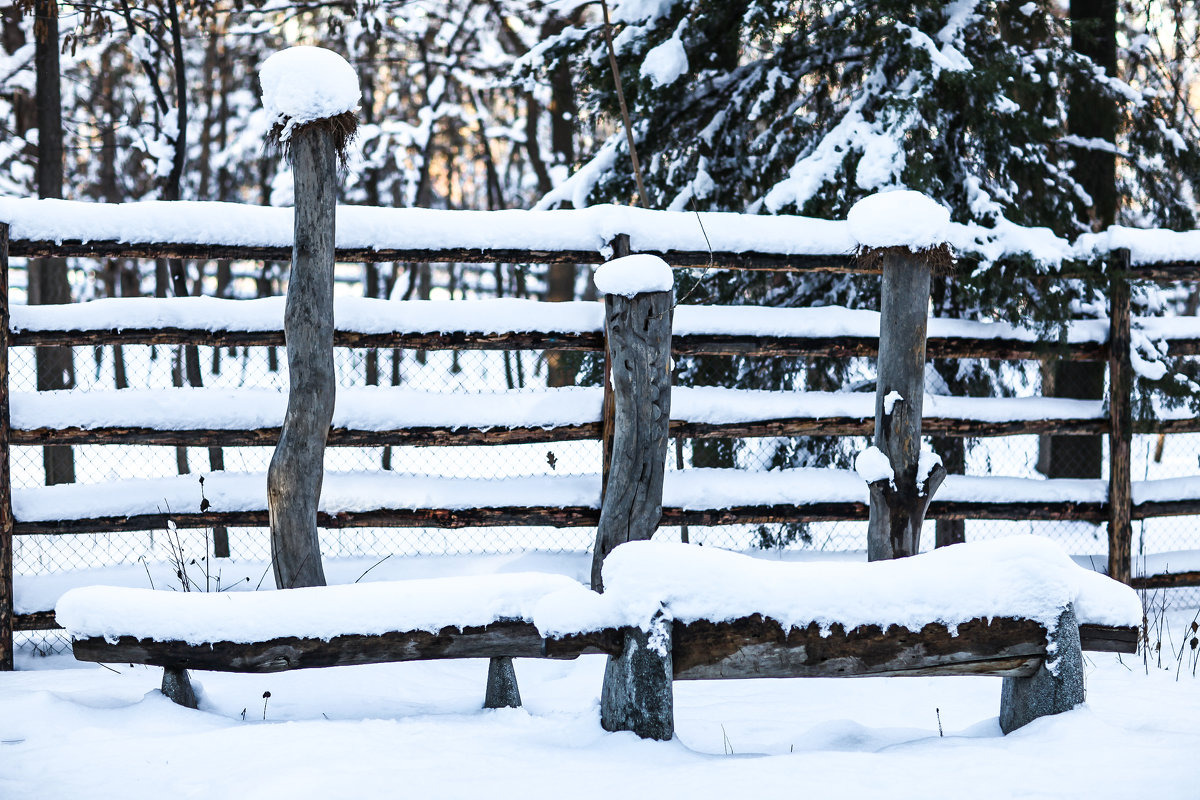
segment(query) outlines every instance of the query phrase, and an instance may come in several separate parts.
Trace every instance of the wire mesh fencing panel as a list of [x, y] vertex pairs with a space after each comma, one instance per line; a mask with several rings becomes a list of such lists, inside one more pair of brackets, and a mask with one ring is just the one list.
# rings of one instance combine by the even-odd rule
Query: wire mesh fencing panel
[[[68, 572], [73, 584], [89, 582], [85, 572], [100, 569], [126, 583], [182, 588], [202, 574], [206, 588], [212, 588], [215, 530], [167, 530], [16, 537], [14, 559], [19, 598], [47, 595], [68, 584], [53, 577]], [[603, 362], [597, 354], [553, 354], [525, 351], [429, 351], [336, 349], [338, 386], [345, 389], [387, 385], [434, 393], [523, 392], [568, 383], [600, 386]], [[190, 371], [199, 371], [202, 386], [215, 389], [256, 389], [287, 393], [287, 366], [284, 348], [130, 345], [72, 348], [74, 391], [98, 394], [124, 388], [153, 391], [183, 386]], [[336, 472], [389, 471], [454, 478], [490, 478], [599, 474], [602, 454], [597, 440], [540, 444], [477, 446], [329, 447], [325, 455], [326, 470]], [[472, 555], [526, 551], [586, 553], [594, 542], [594, 528], [346, 528], [321, 531], [322, 552], [328, 559], [375, 559], [389, 556]], [[183, 448], [139, 445], [80, 445], [71, 448], [75, 482], [94, 484], [187, 474], [196, 475], [195, 508], [162, 511], [196, 511], [205, 498], [198, 478], [220, 462], [227, 473], [246, 473], [261, 481], [272, 454], [272, 447]], [[667, 470], [713, 467], [764, 470], [792, 467], [852, 467], [854, 456], [870, 442], [867, 437], [778, 437], [755, 439], [681, 439], [669, 443]], [[866, 546], [866, 523], [845, 521], [687, 528], [688, 540], [731, 549], [772, 548], [835, 552], [862, 551]], [[1042, 439], [1035, 435], [966, 440], [963, 461], [964, 474], [1042, 478]], [[1027, 532], [1052, 537], [1073, 553], [1104, 562], [1107, 540], [1105, 525], [1075, 520], [1021, 522], [968, 520], [965, 527], [968, 541]], [[1167, 436], [1139, 435], [1133, 441], [1135, 481], [1195, 475], [1200, 469], [1200, 433]], [[1134, 554], [1147, 562], [1165, 553], [1200, 549], [1200, 528], [1195, 517], [1172, 517], [1134, 522]], [[774, 389], [874, 392], [874, 366], [870, 359], [849, 359], [840, 369], [838, 385], [823, 384], [801, 365], [775, 364], [764, 373]], [[232, 528], [227, 531], [231, 561], [247, 565], [241, 575], [217, 574], [223, 587], [235, 581], [261, 585], [270, 557], [269, 535], [264, 528]], [[676, 366], [679, 385], [755, 385], [744, 359], [680, 359]], [[18, 489], [45, 485], [44, 448], [18, 445], [11, 450], [13, 484]], [[10, 351], [10, 390], [28, 395], [36, 390], [35, 350], [21, 346]], [[1042, 390], [1040, 364], [1022, 361], [1010, 367], [1008, 386], [1017, 396], [1037, 396]], [[61, 641], [28, 637], [34, 648], [61, 649]], [[1099, 479], [1107, 478], [1107, 444], [1101, 444]], [[1195, 601], [1196, 590], [1172, 594], [1172, 603]], [[657, 534], [667, 539], [683, 536], [682, 529], [670, 526]], [[169, 568], [181, 563], [194, 569], [181, 577]], [[927, 392], [945, 393], [931, 374]], [[933, 546], [929, 524], [923, 546]]]

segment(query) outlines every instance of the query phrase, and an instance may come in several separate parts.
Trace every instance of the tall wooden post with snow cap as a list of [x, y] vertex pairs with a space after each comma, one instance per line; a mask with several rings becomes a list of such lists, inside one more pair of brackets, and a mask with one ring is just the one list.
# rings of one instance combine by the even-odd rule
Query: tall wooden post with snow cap
[[870, 518], [868, 530], [868, 559], [872, 561], [915, 555], [919, 549], [921, 528], [928, 504], [947, 473], [933, 451], [922, 451], [921, 440], [927, 321], [932, 271], [949, 268], [954, 260], [945, 238], [950, 214], [942, 206], [918, 192], [898, 191], [873, 195], [857, 203], [847, 216], [852, 234], [859, 243], [859, 260], [878, 264], [882, 270], [880, 336], [877, 373], [874, 444], [858, 456], [856, 468], [870, 487]]
[[293, 47], [269, 56], [260, 70], [264, 106], [274, 123], [268, 142], [293, 164], [295, 192], [294, 243], [285, 314], [285, 335], [289, 373], [289, 399], [279, 441], [268, 471], [268, 495], [274, 575], [279, 588], [325, 585], [316, 521], [323, 476], [323, 455], [334, 408], [335, 384], [333, 357], [333, 299], [335, 219], [339, 167], [357, 127], [355, 112], [361, 95], [355, 70], [339, 55], [318, 47]]
[[[605, 294], [607, 347], [610, 355], [613, 405], [612, 453], [593, 556], [592, 588], [603, 590], [602, 567], [607, 554], [624, 542], [650, 539], [660, 522], [670, 413], [670, 358], [673, 293], [673, 277], [669, 266], [657, 256], [633, 255], [611, 260], [598, 269], [594, 278], [597, 288]], [[671, 621], [659, 616], [648, 631], [627, 631], [621, 654], [608, 660], [601, 700], [601, 724], [608, 731], [631, 731], [642, 737], [665, 740], [673, 737], [672, 663], [669, 648], [661, 646], [670, 636]]]

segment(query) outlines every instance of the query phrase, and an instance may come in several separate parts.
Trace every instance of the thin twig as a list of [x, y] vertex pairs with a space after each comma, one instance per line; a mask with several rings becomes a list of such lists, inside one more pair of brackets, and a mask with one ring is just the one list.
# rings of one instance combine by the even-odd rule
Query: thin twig
[[615, 88], [619, 104], [641, 206], [648, 209], [649, 207], [629, 117], [611, 34], [611, 26], [608, 8], [606, 0], [601, 0], [604, 21], [603, 30], [611, 68], [613, 73]]
[[381, 559], [366, 570], [353, 582], [358, 583], [367, 574], [375, 568], [387, 560], [391, 558], [393, 554], [388, 554], [383, 558]]
[[675, 304], [676, 306], [684, 302], [698, 287], [700, 283], [715, 266], [715, 259], [712, 246], [703, 223], [700, 213], [696, 206], [694, 196], [689, 199], [701, 230], [705, 240], [709, 256], [709, 262], [707, 266], [698, 278], [694, 281], [692, 285], [682, 298], [676, 299]]

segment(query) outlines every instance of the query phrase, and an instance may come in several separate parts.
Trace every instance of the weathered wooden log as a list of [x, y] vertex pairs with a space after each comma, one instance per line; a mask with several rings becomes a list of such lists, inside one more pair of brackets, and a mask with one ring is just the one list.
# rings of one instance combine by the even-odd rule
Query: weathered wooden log
[[[603, 335], [598, 332], [485, 332], [453, 331], [434, 333], [367, 333], [335, 329], [334, 342], [336, 347], [432, 350], [562, 350], [596, 352], [604, 350]], [[150, 329], [139, 328], [12, 331], [10, 346], [99, 345], [198, 345], [218, 347], [249, 346], [283, 346], [283, 331], [215, 331], [166, 327]], [[877, 338], [767, 337], [718, 334], [680, 334], [673, 336], [673, 354], [683, 356], [706, 355], [760, 357], [875, 357], [879, 351]], [[1075, 343], [1065, 350], [1052, 344], [1011, 339], [930, 338], [927, 343], [928, 358], [987, 358], [1003, 360], [1036, 360], [1050, 355], [1074, 361], [1101, 361], [1107, 358], [1107, 344], [1088, 342]], [[1169, 340], [1169, 355], [1200, 354], [1200, 340]]]
[[1136, 576], [1131, 578], [1130, 585], [1135, 589], [1150, 589], [1192, 587], [1200, 586], [1200, 571], [1183, 571], [1185, 572], [1165, 573], [1147, 576]]
[[[318, 515], [318, 523], [322, 528], [391, 527], [432, 527], [450, 529], [503, 526], [592, 527], [598, 524], [600, 512], [595, 507], [524, 506], [453, 509], [386, 509]], [[216, 526], [263, 527], [269, 524], [267, 511], [239, 511], [235, 512], [162, 513], [63, 520], [21, 521], [14, 524], [14, 535], [30, 535], [161, 530], [169, 523], [182, 530]], [[796, 505], [788, 504], [707, 509], [663, 508], [660, 525], [673, 526], [684, 524], [703, 526], [868, 520], [869, 515], [866, 503], [842, 502], [822, 502]], [[1102, 523], [1107, 517], [1107, 504], [1084, 502], [932, 502], [926, 515], [930, 519], [1021, 520], [1083, 520]], [[1200, 501], [1191, 501], [1181, 514], [1200, 514]], [[1176, 513], [1172, 504], [1163, 514]]]
[[493, 709], [510, 707], [514, 708], [520, 707], [522, 703], [512, 658], [507, 656], [490, 657], [484, 704], [484, 708]]
[[10, 398], [8, 353], [9, 341], [8, 255], [9, 251], [9, 225], [0, 222], [0, 671], [13, 670], [14, 646], [13, 642], [14, 622], [14, 606], [13, 545], [14, 523], [10, 469]]
[[53, 610], [48, 610], [14, 615], [14, 631], [52, 630], [61, 628], [57, 621]]
[[319, 123], [300, 127], [292, 133], [291, 146], [295, 184], [295, 240], [285, 313], [285, 327], [289, 373], [289, 399], [281, 434], [268, 473], [268, 503], [271, 521], [272, 564], [278, 588], [325, 585], [317, 527], [317, 509], [324, 472], [325, 442], [333, 415], [336, 385], [333, 357], [333, 275], [338, 156], [333, 128]]
[[932, 268], [926, 255], [898, 247], [886, 249], [879, 255], [883, 268], [874, 443], [888, 458], [895, 478], [870, 482], [870, 518], [868, 530], [868, 559], [872, 561], [913, 555], [918, 552], [923, 519], [930, 500], [946, 474], [940, 463], [927, 475], [919, 475], [925, 371], [925, 346]]
[[[441, 427], [423, 426], [386, 430], [371, 430], [331, 428], [326, 439], [326, 447], [487, 445], [546, 443], [599, 439], [600, 422], [544, 428], [538, 427]], [[27, 444], [53, 441], [76, 444], [209, 445], [231, 446], [269, 446], [278, 441], [281, 429], [277, 427], [252, 429], [192, 429], [170, 430], [128, 427], [31, 429], [13, 432], [13, 444]]]
[[193, 644], [177, 641], [159, 641], [123, 636], [111, 643], [102, 637], [76, 639], [72, 646], [77, 660], [105, 663], [137, 663], [171, 668], [246, 673], [269, 673], [297, 669], [421, 660], [505, 657], [572, 659], [584, 654], [620, 653], [621, 640], [615, 631], [601, 631], [546, 641], [532, 623], [503, 621], [484, 626], [446, 627], [435, 633], [424, 631], [393, 632], [375, 635], [340, 635], [329, 639], [288, 637], [253, 643], [216, 642], [209, 644]]
[[1079, 631], [1081, 649], [1085, 651], [1112, 652], [1131, 654], [1136, 653], [1140, 632], [1139, 627], [1114, 627], [1091, 624], [1080, 624]]
[[1068, 711], [1085, 701], [1085, 685], [1078, 623], [1072, 607], [1068, 606], [1059, 617], [1055, 629], [1047, 634], [1046, 645], [1047, 656], [1031, 676], [1005, 677], [1002, 689], [1000, 723], [1002, 731], [1007, 734], [1040, 717]]
[[670, 334], [673, 295], [669, 290], [636, 294], [632, 297], [606, 294], [606, 327], [611, 352], [614, 416], [612, 461], [604, 494], [592, 564], [591, 579], [593, 590], [602, 591], [601, 566], [606, 555], [623, 542], [649, 539], [657, 529], [662, 511], [662, 497], [670, 408]]
[[673, 739], [673, 675], [671, 637], [672, 622], [660, 613], [650, 623], [649, 630], [626, 629], [621, 654], [609, 658], [606, 668], [601, 699], [601, 725], [610, 732], [630, 731], [642, 738], [665, 740]]
[[198, 699], [187, 670], [168, 667], [164, 669], [161, 691], [164, 695], [177, 704], [192, 709], [198, 708]]
[[[13, 240], [12, 255], [22, 257], [168, 258], [207, 261], [235, 260], [260, 261], [286, 261], [289, 254], [287, 247], [196, 243], [134, 243], [98, 240], [83, 241]], [[336, 261], [350, 263], [393, 262], [428, 263], [577, 264], [597, 264], [605, 260], [597, 250], [571, 250], [445, 247], [434, 250], [427, 249], [340, 247], [336, 251]], [[878, 272], [845, 255], [791, 255], [756, 252], [710, 252], [705, 250], [655, 253], [680, 268], [715, 266], [724, 269], [806, 272], [863, 273]]]
[[[427, 350], [527, 350], [554, 349], [578, 351], [598, 351], [603, 349], [603, 334], [599, 332], [488, 332], [454, 331], [427, 333], [394, 332], [370, 333], [348, 330], [334, 330], [334, 343], [337, 347], [360, 348], [393, 348]], [[284, 331], [205, 330], [166, 327], [149, 329], [144, 328], [53, 330], [19, 330], [12, 333], [11, 346], [38, 346], [56, 344], [90, 345], [94, 344], [149, 345], [193, 344], [216, 347], [251, 346], [275, 347], [285, 345]]]
[[1045, 654], [1046, 629], [1032, 620], [999, 617], [974, 619], [962, 624], [953, 633], [944, 625], [932, 623], [917, 631], [898, 626], [865, 625], [849, 630], [837, 623], [826, 632], [815, 622], [803, 628], [784, 629], [776, 620], [757, 615], [729, 622], [699, 621], [674, 625], [672, 654], [675, 680], [742, 678], [951, 675], [1033, 675]]
[[[326, 447], [493, 445], [595, 440], [601, 438], [601, 421], [548, 427], [464, 427], [420, 426], [383, 430], [331, 428], [326, 439]], [[280, 428], [235, 429], [185, 429], [171, 430], [137, 427], [22, 428], [11, 431], [11, 445], [38, 445], [48, 442], [67, 444], [133, 444], [169, 446], [270, 446], [279, 440]], [[721, 438], [755, 438], [797, 436], [870, 436], [875, 425], [871, 419], [844, 417], [821, 418], [797, 417], [738, 422], [714, 423], [673, 420], [669, 427], [670, 435], [696, 439]], [[1042, 419], [1005, 422], [927, 417], [922, 421], [924, 433], [955, 437], [983, 437], [1040, 434], [1067, 435], [1092, 435], [1109, 430], [1109, 422], [1099, 419]], [[1200, 419], [1165, 421], [1166, 432], [1200, 432]], [[1135, 432], [1160, 432], [1158, 423], [1135, 428]]]
[[1109, 547], [1108, 572], [1110, 577], [1128, 584], [1131, 578], [1132, 560], [1132, 478], [1131, 455], [1133, 429], [1132, 420], [1132, 397], [1133, 373], [1131, 349], [1131, 303], [1128, 276], [1130, 252], [1123, 249], [1113, 254], [1112, 275], [1110, 286], [1110, 329], [1109, 384], [1110, 446], [1108, 543]]

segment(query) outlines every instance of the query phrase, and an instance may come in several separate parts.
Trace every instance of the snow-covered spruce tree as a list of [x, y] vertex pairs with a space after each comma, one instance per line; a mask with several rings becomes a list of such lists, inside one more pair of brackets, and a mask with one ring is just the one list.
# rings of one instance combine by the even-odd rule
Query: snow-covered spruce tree
[[[1070, 238], [1090, 229], [1091, 199], [1071, 175], [1079, 149], [1113, 146], [1071, 135], [1066, 122], [1069, 88], [1086, 84], [1116, 104], [1121, 116], [1119, 194], [1127, 198], [1119, 222], [1186, 228], [1194, 223], [1193, 185], [1200, 173], [1195, 129], [1181, 129], [1154, 90], [1137, 91], [1072, 50], [1068, 24], [1046, 0], [1036, 2], [736, 0], [612, 0], [609, 5], [613, 40], [650, 207], [842, 217], [856, 200], [879, 189], [905, 187], [922, 191], [949, 207], [955, 221], [1002, 229], [1009, 225], [1043, 226]], [[603, 16], [597, 9], [588, 22], [543, 42], [519, 64], [519, 76], [531, 81], [566, 62], [579, 74], [584, 114], [613, 131], [569, 180], [544, 197], [543, 205], [631, 201], [636, 191], [603, 34]], [[1100, 270], [1071, 283], [1049, 276], [1033, 256], [993, 262], [964, 259], [955, 274], [934, 286], [935, 314], [979, 315], [1042, 327], [1050, 337], [1102, 287]], [[845, 276], [723, 272], [706, 274], [687, 302], [873, 306], [879, 281]], [[709, 359], [682, 365], [684, 381], [760, 387], [838, 388], [847, 380], [847, 362]], [[953, 362], [940, 369], [953, 393], [1005, 393], [1005, 380], [986, 364]], [[829, 462], [836, 443], [807, 439], [778, 447], [771, 465]], [[695, 464], [732, 463], [732, 443], [696, 446]]]

